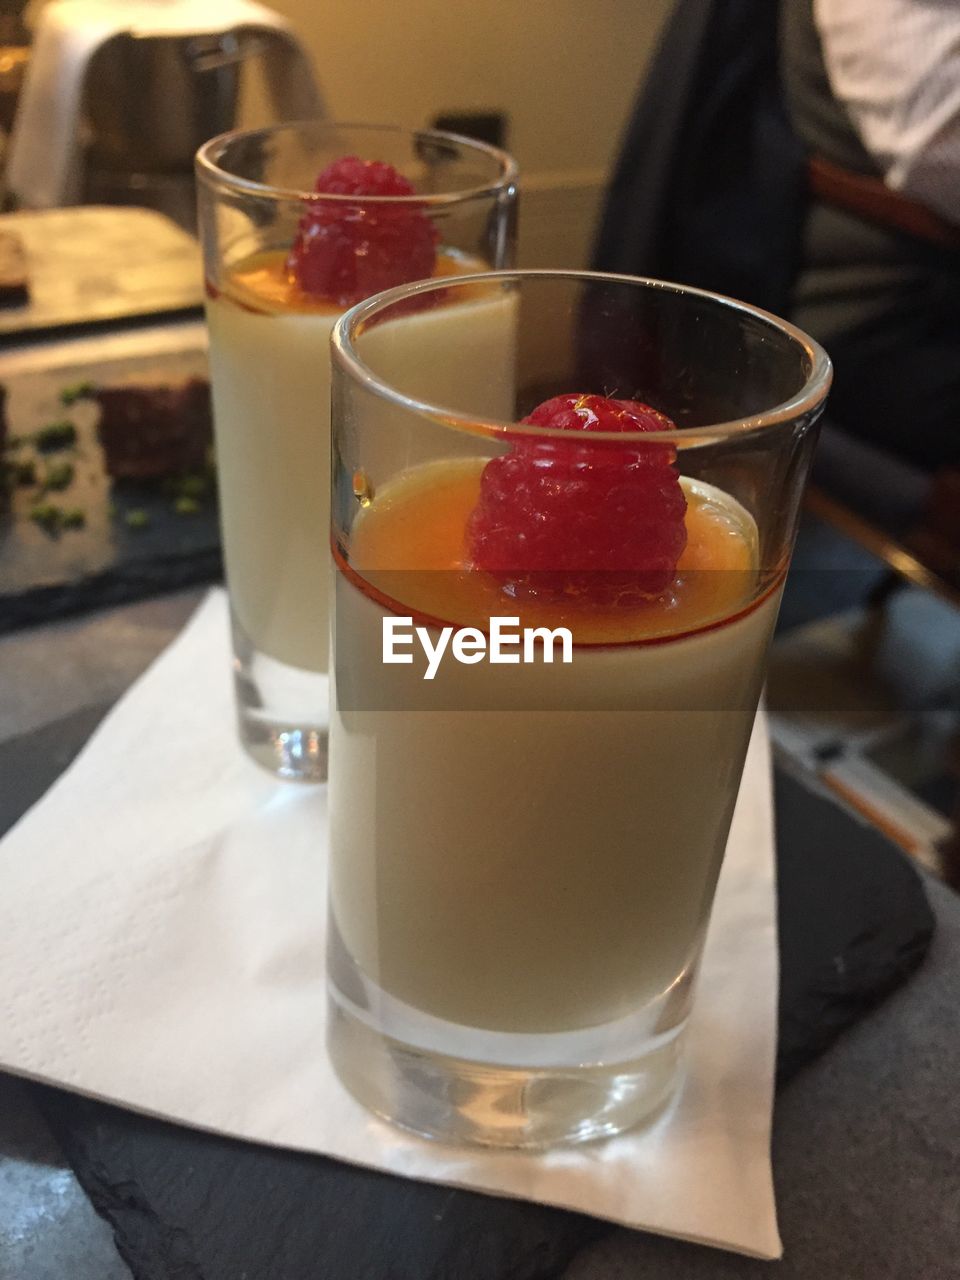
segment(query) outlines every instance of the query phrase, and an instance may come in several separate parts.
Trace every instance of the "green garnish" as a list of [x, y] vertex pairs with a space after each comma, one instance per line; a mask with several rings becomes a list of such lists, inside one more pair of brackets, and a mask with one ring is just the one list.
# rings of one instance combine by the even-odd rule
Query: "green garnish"
[[181, 498], [196, 499], [202, 498], [208, 490], [210, 482], [209, 477], [201, 474], [188, 474], [182, 477], [180, 484], [180, 494]]
[[150, 524], [150, 514], [145, 510], [137, 508], [127, 511], [124, 516], [125, 524], [131, 529], [142, 529], [146, 527]]
[[82, 399], [89, 398], [97, 392], [96, 384], [90, 381], [82, 381], [64, 388], [60, 391], [59, 398], [62, 405], [68, 407]]
[[187, 496], [182, 496], [177, 498], [174, 504], [174, 511], [179, 515], [192, 515], [198, 513], [201, 509], [201, 504], [194, 498]]
[[4, 483], [7, 488], [31, 486], [36, 483], [36, 467], [32, 460], [8, 460], [2, 464], [2, 470]]
[[37, 432], [34, 438], [37, 450], [43, 453], [53, 452], [75, 445], [77, 436], [74, 424], [68, 420], [62, 420], [48, 425]]
[[164, 495], [174, 500], [175, 504], [180, 500], [186, 499], [199, 502], [207, 496], [213, 486], [213, 480], [209, 473], [201, 472], [189, 472], [184, 474], [167, 478], [162, 482], [161, 490]]
[[51, 533], [55, 532], [60, 528], [61, 509], [54, 504], [38, 503], [30, 509], [29, 516], [31, 520]]
[[62, 529], [77, 528], [82, 527], [86, 521], [84, 512], [78, 508], [65, 509], [51, 503], [38, 503], [33, 506], [29, 513], [30, 519], [51, 534], [58, 534]]
[[46, 491], [61, 491], [65, 489], [72, 483], [75, 473], [74, 465], [69, 460], [48, 464], [43, 484]]

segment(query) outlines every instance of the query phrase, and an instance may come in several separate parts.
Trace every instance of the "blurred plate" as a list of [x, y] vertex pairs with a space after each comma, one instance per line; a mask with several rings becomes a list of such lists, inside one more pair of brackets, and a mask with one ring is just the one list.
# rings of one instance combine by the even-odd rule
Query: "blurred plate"
[[23, 305], [0, 306], [0, 337], [33, 337], [45, 331], [200, 309], [203, 301], [203, 279], [200, 250], [196, 241], [165, 216], [153, 210], [125, 207], [81, 206], [41, 211], [21, 211], [0, 216], [0, 230], [16, 233], [22, 240], [27, 261], [29, 301]]
[[[0, 632], [105, 605], [217, 579], [222, 572], [215, 496], [208, 497], [195, 514], [177, 515], [170, 498], [155, 488], [113, 483], [105, 472], [103, 453], [97, 438], [98, 406], [86, 399], [64, 408], [59, 395], [66, 388], [85, 381], [107, 386], [134, 384], [170, 385], [207, 373], [205, 325], [192, 321], [88, 336], [0, 352], [0, 381], [8, 390], [5, 409], [11, 438], [29, 435], [54, 421], [71, 420], [77, 432], [77, 446], [39, 458], [31, 443], [7, 449], [4, 459], [34, 460], [40, 477], [49, 463], [70, 462], [75, 472], [68, 487], [41, 500], [84, 512], [84, 526], [50, 535], [29, 517], [38, 497], [36, 487], [15, 488], [5, 506], [0, 505]], [[146, 513], [145, 526], [133, 528], [126, 521], [131, 510]]]

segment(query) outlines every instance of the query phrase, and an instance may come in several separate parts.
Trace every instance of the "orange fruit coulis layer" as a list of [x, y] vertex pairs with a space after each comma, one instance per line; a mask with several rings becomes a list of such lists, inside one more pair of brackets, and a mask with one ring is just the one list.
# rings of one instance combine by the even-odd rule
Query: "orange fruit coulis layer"
[[[238, 305], [248, 310], [268, 314], [301, 314], [338, 315], [345, 309], [329, 299], [304, 291], [287, 269], [287, 251], [271, 250], [253, 254], [235, 264], [228, 273], [221, 291]], [[487, 270], [486, 265], [480, 260], [446, 250], [439, 250], [433, 278], [446, 278]]]
[[339, 565], [356, 587], [394, 613], [417, 615], [421, 621], [486, 629], [491, 616], [520, 616], [522, 626], [569, 626], [576, 643], [596, 645], [661, 641], [725, 623], [757, 606], [777, 584], [759, 573], [756, 528], [744, 509], [711, 488], [685, 480], [687, 543], [670, 589], [637, 607], [599, 606], [587, 598], [513, 599], [496, 578], [469, 566], [465, 547], [467, 522], [478, 500], [484, 458], [428, 464], [414, 469], [367, 498], [353, 525], [349, 557], [335, 551]]

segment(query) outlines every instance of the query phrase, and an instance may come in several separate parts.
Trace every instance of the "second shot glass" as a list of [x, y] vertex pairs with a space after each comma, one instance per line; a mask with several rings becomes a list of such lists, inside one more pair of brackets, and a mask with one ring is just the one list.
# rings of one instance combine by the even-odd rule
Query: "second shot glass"
[[[328, 593], [330, 331], [345, 307], [383, 288], [423, 276], [446, 277], [512, 264], [517, 174], [512, 158], [495, 148], [441, 132], [316, 121], [224, 135], [206, 144], [198, 154], [199, 218], [205, 265], [215, 435], [224, 554], [232, 623], [236, 701], [241, 742], [254, 759], [283, 778], [323, 780], [327, 765]], [[429, 314], [423, 315], [425, 349], [436, 348]], [[372, 177], [362, 162], [374, 162]]]

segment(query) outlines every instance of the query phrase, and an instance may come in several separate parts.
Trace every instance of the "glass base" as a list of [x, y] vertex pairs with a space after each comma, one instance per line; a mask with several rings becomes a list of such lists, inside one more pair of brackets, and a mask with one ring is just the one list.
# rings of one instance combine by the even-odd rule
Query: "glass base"
[[232, 624], [234, 655], [234, 681], [240, 742], [253, 760], [279, 778], [296, 781], [323, 782], [327, 777], [329, 705], [329, 683], [326, 673], [304, 670], [281, 662], [257, 650], [248, 639], [234, 616]]
[[652, 1118], [668, 1104], [680, 1079], [684, 1032], [691, 1004], [694, 964], [668, 991], [642, 1009], [615, 1022], [566, 1033], [534, 1034], [495, 1032], [453, 1024], [411, 1008], [385, 993], [357, 969], [332, 921], [328, 953], [328, 1054], [343, 1085], [368, 1109], [399, 1126], [442, 1141], [511, 1148], [536, 1148], [609, 1137]]
[[661, 1113], [674, 1094], [681, 1075], [682, 1028], [631, 1062], [573, 1068], [519, 1068], [499, 1067], [427, 1052], [394, 1040], [376, 1030], [331, 997], [328, 1018], [328, 1053], [341, 1081], [359, 1102], [384, 1119], [431, 1139], [496, 1147], [536, 1149], [559, 1144], [576, 1143], [613, 1136]]
[[241, 743], [246, 751], [256, 763], [285, 780], [312, 782], [326, 782], [328, 761], [328, 736], [326, 730], [316, 727], [275, 722], [238, 705], [238, 729]]

